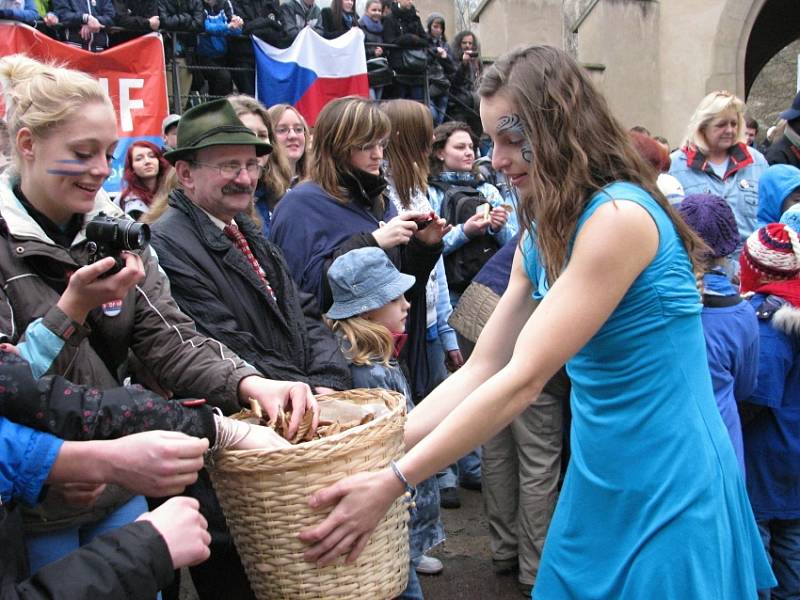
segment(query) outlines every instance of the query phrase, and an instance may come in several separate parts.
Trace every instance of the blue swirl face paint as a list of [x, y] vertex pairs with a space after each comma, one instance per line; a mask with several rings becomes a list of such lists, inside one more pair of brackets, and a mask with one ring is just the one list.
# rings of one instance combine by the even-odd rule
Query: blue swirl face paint
[[523, 129], [520, 116], [515, 113], [508, 115], [503, 115], [498, 119], [497, 132], [498, 135], [505, 133], [522, 137], [522, 143], [520, 150], [523, 160], [529, 164], [532, 162], [532, 149]]

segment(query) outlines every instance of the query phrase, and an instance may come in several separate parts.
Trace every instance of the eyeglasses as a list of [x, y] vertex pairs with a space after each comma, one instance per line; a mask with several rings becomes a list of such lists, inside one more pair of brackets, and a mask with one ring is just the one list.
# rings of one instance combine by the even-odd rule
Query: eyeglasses
[[276, 135], [287, 135], [290, 131], [297, 135], [304, 135], [305, 131], [304, 127], [300, 126], [289, 127], [287, 126], [279, 126], [274, 129]]
[[263, 167], [256, 162], [249, 162], [245, 165], [241, 165], [237, 163], [232, 163], [220, 165], [216, 165], [207, 163], [203, 163], [196, 161], [191, 161], [198, 166], [202, 166], [217, 170], [222, 177], [229, 179], [235, 179], [243, 169], [247, 171], [248, 176], [252, 179], [259, 179], [263, 172]]
[[363, 152], [368, 152], [373, 150], [377, 148], [384, 150], [388, 147], [389, 143], [389, 139], [383, 139], [378, 141], [365, 144], [358, 147], [359, 150]]

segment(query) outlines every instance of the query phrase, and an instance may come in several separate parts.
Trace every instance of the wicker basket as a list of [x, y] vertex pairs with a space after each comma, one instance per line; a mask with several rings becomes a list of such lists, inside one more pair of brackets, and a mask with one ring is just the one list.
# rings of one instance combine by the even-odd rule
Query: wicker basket
[[401, 394], [380, 389], [359, 389], [325, 396], [360, 404], [385, 402], [390, 412], [368, 423], [329, 437], [270, 452], [254, 450], [220, 452], [208, 470], [252, 588], [258, 600], [351, 599], [383, 599], [395, 597], [405, 589], [409, 566], [407, 520], [409, 511], [398, 498], [377, 527], [359, 558], [354, 564], [346, 565], [342, 559], [322, 569], [303, 560], [306, 547], [298, 538], [298, 533], [321, 522], [330, 511], [314, 511], [308, 505], [309, 495], [351, 474], [381, 468], [402, 455], [405, 400]]

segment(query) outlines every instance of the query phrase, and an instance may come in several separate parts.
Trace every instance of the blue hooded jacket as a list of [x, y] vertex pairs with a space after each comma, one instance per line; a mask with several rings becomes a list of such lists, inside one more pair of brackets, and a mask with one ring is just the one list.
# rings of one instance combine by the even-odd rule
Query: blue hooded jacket
[[780, 221], [782, 214], [781, 207], [787, 196], [800, 186], [800, 169], [786, 164], [776, 164], [768, 168], [762, 175], [760, 181], [757, 219], [759, 228], [769, 223], [775, 223]]

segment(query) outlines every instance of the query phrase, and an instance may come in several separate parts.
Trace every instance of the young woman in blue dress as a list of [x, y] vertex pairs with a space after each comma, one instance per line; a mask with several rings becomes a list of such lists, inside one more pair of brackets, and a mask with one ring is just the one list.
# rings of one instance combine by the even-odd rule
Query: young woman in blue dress
[[532, 597], [539, 599], [756, 598], [757, 590], [775, 585], [730, 442], [716, 406], [706, 360], [694, 263], [702, 243], [670, 208], [627, 136], [584, 70], [564, 52], [545, 45], [513, 50], [486, 71], [480, 87], [482, 124], [494, 143], [493, 166], [507, 176], [520, 192], [519, 213], [523, 235], [507, 290], [484, 329], [468, 362], [427, 397], [410, 416], [406, 429], [407, 454], [389, 469], [352, 476], [310, 497], [312, 507], [336, 507], [320, 524], [300, 536], [311, 544], [305, 558], [325, 564], [344, 554], [353, 561], [363, 548], [373, 528], [395, 498], [497, 432], [539, 396], [543, 386], [565, 362], [572, 384], [572, 457], [546, 542]]

